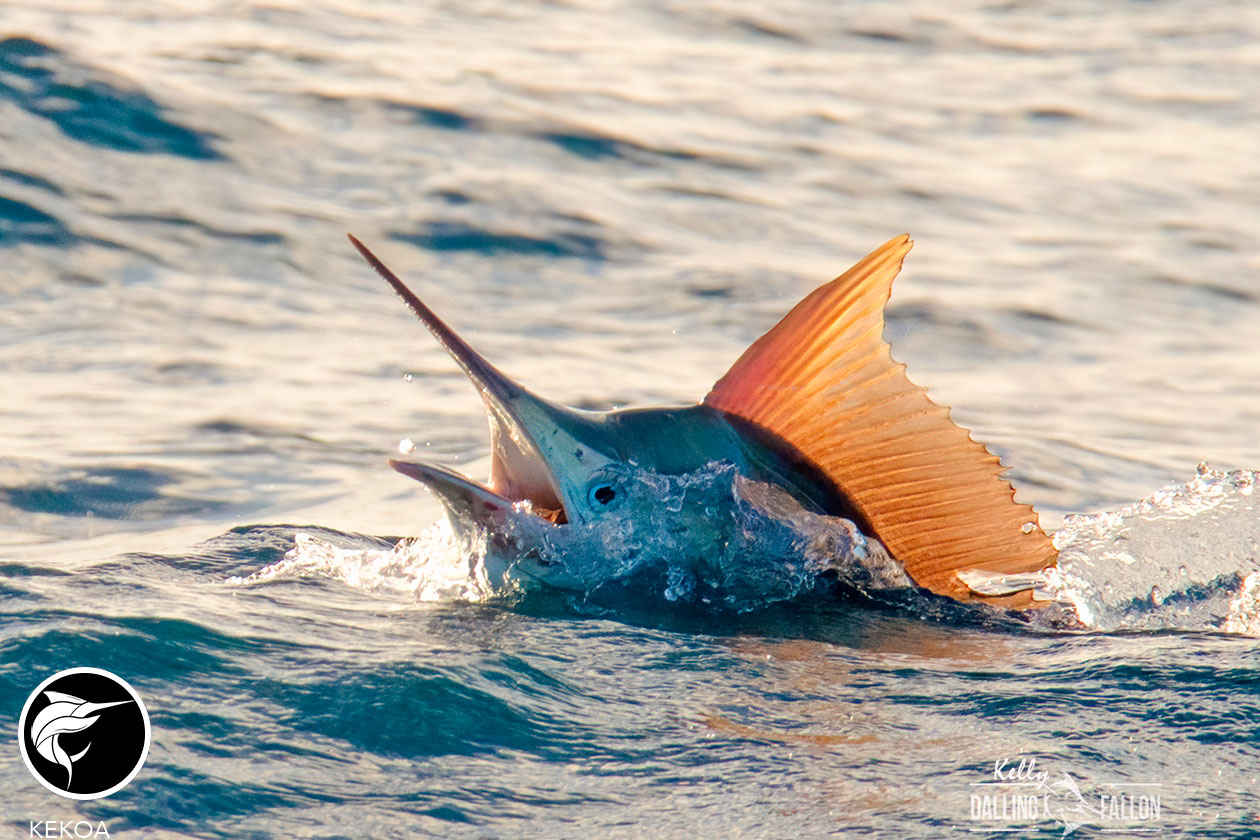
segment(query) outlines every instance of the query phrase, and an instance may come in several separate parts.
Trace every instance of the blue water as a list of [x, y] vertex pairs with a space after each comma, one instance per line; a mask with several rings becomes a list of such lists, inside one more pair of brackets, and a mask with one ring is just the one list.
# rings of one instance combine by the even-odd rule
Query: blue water
[[[488, 453], [480, 402], [461, 374], [350, 249], [345, 232], [360, 236], [487, 356], [547, 397], [584, 408], [695, 399], [797, 298], [894, 234], [909, 230], [918, 242], [894, 291], [887, 334], [912, 374], [1012, 466], [1011, 479], [1052, 530], [1069, 514], [1118, 509], [1194, 474], [1201, 459], [1225, 471], [1260, 467], [1260, 304], [1259, 9], [1219, 3], [877, 3], [417, 4], [353, 2], [128, 5], [40, 0], [0, 8], [0, 721], [12, 733], [27, 693], [58, 669], [94, 665], [124, 675], [147, 701], [155, 732], [146, 769], [119, 794], [88, 804], [55, 798], [0, 744], [0, 825], [26, 838], [30, 819], [104, 819], [113, 837], [965, 837], [1014, 823], [972, 818], [972, 796], [1000, 762], [1031, 758], [1096, 801], [1101, 790], [1160, 791], [1162, 837], [1257, 837], [1260, 689], [1255, 639], [1234, 633], [1210, 593], [1241, 582], [1257, 560], [1247, 523], [1148, 506], [1106, 523], [1101, 542], [1131, 541], [1123, 519], [1177, 571], [1230, 570], [1201, 587], [1108, 602], [1101, 582], [1080, 601], [1115, 619], [1080, 632], [904, 602], [839, 600], [819, 591], [741, 612], [665, 598], [615, 606], [544, 594], [507, 602], [452, 597], [397, 557], [396, 540], [428, 533], [440, 512], [424, 491], [383, 463], [406, 437], [426, 456], [484, 476]], [[1042, 818], [1032, 836], [1062, 836], [1062, 825]]]

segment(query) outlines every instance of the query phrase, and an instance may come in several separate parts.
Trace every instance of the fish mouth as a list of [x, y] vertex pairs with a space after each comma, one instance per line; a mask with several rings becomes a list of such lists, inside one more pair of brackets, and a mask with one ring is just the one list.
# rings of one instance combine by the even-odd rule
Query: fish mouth
[[538, 507], [531, 498], [513, 500], [489, 487], [445, 466], [428, 461], [391, 459], [388, 464], [399, 473], [422, 483], [437, 496], [448, 510], [464, 519], [483, 523], [515, 513], [531, 514], [558, 525], [562, 521], [563, 511]]
[[462, 369], [479, 392], [488, 412], [491, 449], [491, 474], [488, 484], [481, 484], [446, 467], [426, 461], [390, 460], [390, 465], [399, 472], [426, 485], [449, 510], [481, 520], [505, 509], [531, 513], [556, 525], [570, 521], [559, 482], [536, 442], [539, 434], [554, 435], [568, 410], [538, 397], [499, 371], [440, 319], [406, 285], [354, 236], [348, 237], [374, 270], [388, 283]]
[[504, 509], [531, 514], [558, 525], [569, 521], [558, 480], [535, 440], [535, 435], [551, 429], [547, 417], [549, 405], [509, 379], [462, 343], [447, 348], [464, 369], [477, 389], [487, 409], [491, 460], [489, 481], [483, 484], [445, 466], [428, 461], [394, 459], [389, 462], [395, 470], [422, 483], [449, 509], [480, 522]]

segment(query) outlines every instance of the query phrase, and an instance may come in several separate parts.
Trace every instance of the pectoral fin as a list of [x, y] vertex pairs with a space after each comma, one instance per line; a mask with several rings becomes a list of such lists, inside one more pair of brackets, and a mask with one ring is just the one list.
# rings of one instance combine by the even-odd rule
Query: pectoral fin
[[911, 382], [883, 339], [884, 311], [893, 281], [912, 243], [907, 235], [888, 241], [840, 277], [814, 291], [746, 351], [707, 396], [704, 403], [772, 431], [809, 457], [834, 483], [919, 585], [952, 598], [1018, 606], [1032, 605], [1031, 592], [988, 597], [971, 589], [957, 574], [970, 570], [1006, 575], [1034, 573], [1054, 564], [1057, 554], [1031, 506], [1015, 502], [999, 460], [950, 419], [948, 408], [933, 403], [923, 388]]

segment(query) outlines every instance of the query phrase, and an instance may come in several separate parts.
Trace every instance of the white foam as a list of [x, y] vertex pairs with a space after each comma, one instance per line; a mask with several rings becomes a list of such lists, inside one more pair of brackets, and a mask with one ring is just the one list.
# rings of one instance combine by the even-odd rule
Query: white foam
[[1217, 630], [1260, 636], [1260, 596], [1255, 577], [1260, 568], [1260, 500], [1253, 493], [1257, 474], [1252, 471], [1221, 472], [1201, 463], [1195, 476], [1186, 483], [1166, 486], [1150, 496], [1114, 512], [1068, 517], [1053, 541], [1060, 552], [1058, 567], [1047, 574], [1047, 590], [1057, 599], [1073, 606], [1082, 624], [1101, 630], [1141, 629]]
[[[628, 580], [636, 597], [679, 603], [715, 604], [740, 612], [791, 599], [812, 588], [820, 574], [831, 573], [845, 586], [876, 597], [912, 587], [903, 570], [877, 541], [866, 538], [850, 520], [810, 513], [781, 488], [741, 477], [733, 465], [716, 463], [688, 475], [665, 476], [625, 464], [617, 477], [628, 497], [615, 514], [577, 525], [552, 526], [529, 514], [527, 504], [510, 514], [496, 533], [441, 522], [390, 549], [339, 544], [302, 532], [283, 560], [230, 583], [243, 586], [302, 575], [328, 576], [360, 589], [428, 601], [505, 599], [536, 588], [559, 589], [586, 597]], [[1152, 629], [1209, 630], [1260, 636], [1260, 496], [1254, 495], [1255, 471], [1219, 472], [1203, 464], [1190, 482], [1170, 486], [1117, 511], [1069, 518], [1052, 539], [1060, 552], [1058, 566], [1037, 577], [977, 577], [968, 584], [995, 593], [1035, 587], [1038, 597], [1058, 601], [1074, 612], [1081, 624], [1097, 630]]]
[[247, 576], [229, 578], [228, 585], [255, 585], [283, 579], [316, 576], [339, 580], [352, 587], [379, 594], [399, 594], [422, 601], [457, 600], [482, 600], [490, 593], [483, 577], [469, 571], [469, 553], [455, 539], [448, 524], [444, 521], [431, 525], [415, 538], [402, 540], [390, 549], [371, 547], [363, 548], [341, 545], [302, 531], [295, 535], [295, 544], [282, 559]]

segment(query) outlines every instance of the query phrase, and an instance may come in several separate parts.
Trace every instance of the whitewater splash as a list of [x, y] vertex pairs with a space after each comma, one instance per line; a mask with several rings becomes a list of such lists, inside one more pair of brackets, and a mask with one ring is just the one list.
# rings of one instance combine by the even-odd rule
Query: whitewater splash
[[1047, 575], [1046, 589], [1055, 599], [1071, 605], [1083, 625], [1100, 630], [1209, 630], [1260, 636], [1260, 501], [1254, 491], [1258, 475], [1253, 471], [1222, 472], [1200, 463], [1196, 476], [1185, 484], [1168, 486], [1119, 511], [1087, 516], [1068, 517], [1053, 539], [1060, 553], [1058, 567]]
[[[743, 612], [795, 598], [813, 590], [821, 577], [869, 598], [903, 603], [914, 586], [878, 542], [867, 538], [847, 519], [810, 513], [779, 487], [747, 480], [728, 464], [715, 464], [684, 476], [663, 476], [630, 467], [622, 480], [638, 482], [651, 502], [623, 519], [586, 526], [552, 529], [536, 555], [515, 564], [496, 559], [496, 543], [521, 538], [538, 545], [537, 534], [457, 535], [442, 521], [390, 549], [355, 547], [300, 532], [284, 560], [229, 583], [248, 584], [301, 575], [329, 576], [366, 591], [396, 593], [422, 600], [508, 601], [540, 586], [557, 586], [585, 600], [617, 602], [632, 594], [637, 599], [713, 606]], [[1054, 624], [1096, 631], [1171, 629], [1215, 631], [1260, 636], [1260, 516], [1254, 471], [1220, 472], [1203, 464], [1189, 482], [1167, 487], [1116, 512], [1068, 517], [1053, 539], [1060, 553], [1058, 566], [1033, 582], [1040, 596], [1058, 603]], [[700, 498], [715, 519], [730, 518], [732, 540], [698, 552], [696, 535], [681, 535], [662, 525], [685, 502]], [[522, 516], [519, 527], [542, 527]]]
[[[280, 562], [228, 583], [253, 584], [286, 577], [310, 575], [334, 577], [363, 590], [405, 592], [421, 600], [508, 601], [541, 588], [571, 593], [586, 603], [616, 605], [631, 601], [689, 603], [743, 612], [790, 600], [816, 588], [822, 580], [871, 597], [913, 590], [909, 578], [878, 541], [868, 539], [850, 520], [808, 512], [781, 488], [744, 478], [731, 463], [714, 463], [689, 475], [665, 476], [627, 464], [616, 469], [627, 500], [614, 515], [589, 524], [554, 526], [532, 515], [505, 518], [503, 532], [453, 529], [444, 521], [428, 527], [417, 539], [400, 541], [393, 549], [338, 544], [309, 534], [298, 534], [294, 548]], [[679, 528], [677, 514], [686, 504], [706, 514], [688, 528]]]
[[417, 537], [402, 540], [389, 549], [356, 546], [347, 534], [347, 545], [300, 531], [295, 536], [294, 545], [281, 560], [245, 576], [232, 576], [225, 583], [236, 586], [252, 585], [293, 578], [320, 577], [338, 580], [355, 589], [385, 595], [405, 595], [421, 601], [463, 600], [468, 601], [485, 601], [493, 595], [483, 576], [478, 576], [467, 561], [467, 555], [444, 520], [429, 526]]

